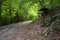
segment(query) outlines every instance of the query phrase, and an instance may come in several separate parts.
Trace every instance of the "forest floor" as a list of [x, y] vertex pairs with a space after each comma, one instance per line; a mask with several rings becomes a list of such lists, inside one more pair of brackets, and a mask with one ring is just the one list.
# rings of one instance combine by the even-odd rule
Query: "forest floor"
[[[34, 21], [36, 22], [28, 21], [20, 22], [16, 24], [6, 25], [7, 27], [4, 29], [0, 30], [0, 40], [60, 40], [60, 33], [56, 32], [51, 32], [48, 36], [44, 36], [40, 35], [44, 30], [48, 29], [48, 27], [39, 27], [41, 20], [37, 19], [39, 20]], [[4, 25], [3, 27], [5, 27]], [[32, 22], [32, 23], [31, 24], [31, 22]]]

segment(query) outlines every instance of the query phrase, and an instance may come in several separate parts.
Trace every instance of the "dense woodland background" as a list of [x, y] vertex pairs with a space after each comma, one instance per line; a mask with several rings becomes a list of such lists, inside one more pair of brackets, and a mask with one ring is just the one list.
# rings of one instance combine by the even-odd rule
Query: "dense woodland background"
[[[34, 20], [37, 18], [38, 18], [38, 10], [42, 8], [42, 7], [39, 0], [0, 0], [0, 26], [3, 25], [11, 24], [12, 23], [16, 23], [21, 21]], [[44, 4], [43, 4], [46, 8], [50, 8], [49, 9], [53, 6], [54, 8], [60, 6], [60, 0], [44, 0]], [[53, 3], [50, 3], [50, 1], [53, 1]]]

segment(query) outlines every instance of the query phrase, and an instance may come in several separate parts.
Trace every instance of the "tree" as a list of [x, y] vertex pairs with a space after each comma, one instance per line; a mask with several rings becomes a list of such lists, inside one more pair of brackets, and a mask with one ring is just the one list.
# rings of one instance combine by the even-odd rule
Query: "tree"
[[1, 20], [2, 22], [2, 17], [1, 16], [2, 10], [1, 6], [2, 4], [2, 0], [0, 0], [0, 25], [2, 25]]

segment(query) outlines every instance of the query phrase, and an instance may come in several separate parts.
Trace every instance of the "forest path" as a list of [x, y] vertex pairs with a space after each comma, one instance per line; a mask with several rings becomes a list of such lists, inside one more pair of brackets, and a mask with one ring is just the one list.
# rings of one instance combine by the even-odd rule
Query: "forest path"
[[[9, 40], [10, 36], [16, 33], [19, 28], [23, 26], [21, 25], [25, 25], [30, 23], [31, 22], [33, 21], [23, 21], [25, 22], [20, 22], [16, 24], [6, 25], [7, 26], [2, 26], [3, 28], [5, 29], [0, 30], [0, 40]], [[3, 27], [8, 27], [6, 28]]]
[[[38, 26], [41, 24], [41, 19], [40, 21], [41, 18], [38, 19], [34, 21], [35, 22], [29, 21], [22, 22], [15, 24], [7, 25], [7, 28], [4, 29], [0, 31], [0, 40], [60, 40], [60, 32], [59, 34], [57, 33], [56, 33], [49, 35], [46, 37], [39, 35], [45, 30], [49, 28], [47, 27], [42, 27]], [[59, 37], [57, 37], [58, 34]], [[31, 24], [31, 22], [32, 22], [32, 23]]]
[[[43, 31], [42, 29], [44, 29], [42, 28], [39, 27], [40, 21], [38, 22], [39, 19], [33, 22], [31, 21], [26, 21], [15, 24], [7, 25], [7, 28], [6, 28], [2, 30], [0, 30], [0, 40], [42, 40], [43, 38], [44, 37], [40, 36], [40, 32]], [[48, 28], [44, 28], [45, 29], [43, 30], [47, 29]], [[31, 22], [32, 22], [32, 23], [31, 24]], [[3, 27], [4, 27], [4, 26], [3, 25]]]

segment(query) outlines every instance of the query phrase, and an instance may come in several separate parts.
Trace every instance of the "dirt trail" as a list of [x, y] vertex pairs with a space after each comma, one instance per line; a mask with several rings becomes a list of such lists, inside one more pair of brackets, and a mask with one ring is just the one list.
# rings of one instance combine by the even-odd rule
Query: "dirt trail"
[[22, 22], [19, 23], [15, 24], [14, 24], [3, 26], [1, 27], [8, 27], [2, 30], [0, 30], [0, 40], [9, 40], [10, 36], [11, 36], [16, 33], [19, 28], [23, 26], [21, 25], [26, 25], [30, 23], [31, 22], [33, 21], [26, 21]]
[[18, 32], [17, 32], [13, 35], [11, 36], [10, 40], [49, 40], [45, 37], [40, 35], [42, 31], [46, 30], [48, 28], [46, 27], [41, 27], [43, 28], [39, 27], [40, 21], [39, 23], [37, 19], [35, 22], [25, 25], [24, 25], [20, 28], [19, 28]]
[[[41, 33], [45, 30], [49, 28], [47, 27], [42, 27], [38, 26], [41, 24], [41, 19], [40, 21], [41, 18], [38, 19], [33, 22], [31, 21], [20, 22], [20, 23], [8, 25], [9, 26], [11, 26], [6, 28], [6, 29], [0, 31], [0, 40], [60, 40], [60, 32], [59, 34], [57, 33], [52, 33], [47, 36], [48, 37], [41, 36]], [[31, 22], [32, 22], [32, 23], [31, 24]], [[59, 36], [59, 37], [58, 38], [58, 36]]]
[[[43, 40], [43, 36], [40, 36], [40, 32], [43, 31], [42, 28], [39, 27], [40, 21], [39, 23], [37, 19], [35, 22], [31, 23], [33, 21], [28, 21], [17, 23], [19, 24], [15, 24], [7, 25], [7, 29], [6, 27], [5, 29], [0, 31], [0, 40]], [[44, 28], [44, 30], [46, 29], [48, 28]]]

